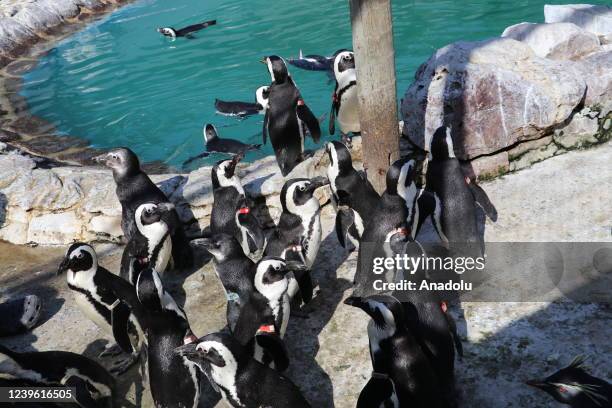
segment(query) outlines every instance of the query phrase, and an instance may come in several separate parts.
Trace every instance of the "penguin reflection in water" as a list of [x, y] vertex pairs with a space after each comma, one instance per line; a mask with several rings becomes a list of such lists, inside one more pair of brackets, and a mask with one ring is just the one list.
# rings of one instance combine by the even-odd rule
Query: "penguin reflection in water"
[[304, 143], [307, 129], [317, 144], [321, 134], [318, 120], [305, 103], [299, 91], [288, 72], [285, 62], [280, 56], [268, 56], [261, 61], [266, 64], [270, 73], [272, 82], [269, 89], [268, 109], [265, 114], [263, 128], [263, 144], [266, 144], [268, 133], [270, 138], [282, 175], [287, 176], [295, 166], [304, 160]]
[[311, 406], [304, 397], [299, 389], [292, 381], [275, 370], [268, 367], [253, 359], [250, 352], [229, 334], [221, 333], [214, 333], [206, 336], [193, 343], [177, 348], [176, 353], [196, 364], [201, 371], [206, 373], [214, 388], [218, 390], [226, 402], [233, 407], [240, 408], [258, 408], [262, 407], [277, 408], [307, 408]]
[[98, 259], [95, 251], [90, 245], [83, 243], [74, 243], [68, 249], [65, 257], [59, 267], [57, 274], [67, 273], [68, 286], [72, 292], [77, 305], [84, 315], [92, 321], [101, 329], [112, 336], [116, 340], [116, 344], [109, 344], [99, 357], [112, 356], [120, 354], [122, 350], [130, 354], [129, 358], [117, 361], [110, 370], [114, 373], [122, 373], [137, 360], [139, 350], [132, 346], [128, 333], [128, 320], [130, 313], [126, 305], [120, 302], [113, 289], [115, 284], [121, 284], [124, 280], [98, 264]]
[[550, 395], [556, 400], [573, 408], [612, 408], [612, 385], [604, 380], [593, 376], [586, 372], [585, 367], [585, 360], [582, 356], [578, 356], [566, 367], [543, 379], [536, 379], [527, 381], [526, 384], [544, 391]]
[[19, 353], [0, 345], [0, 386], [21, 387], [56, 387], [60, 386], [75, 388], [74, 399], [78, 406], [92, 408], [106, 406], [113, 407], [115, 381], [113, 377], [98, 363], [78, 354], [62, 351], [25, 352]]

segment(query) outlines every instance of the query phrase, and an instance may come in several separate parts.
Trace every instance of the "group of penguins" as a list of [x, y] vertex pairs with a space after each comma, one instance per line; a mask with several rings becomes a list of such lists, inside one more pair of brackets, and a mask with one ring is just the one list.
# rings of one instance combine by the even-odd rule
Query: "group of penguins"
[[[455, 156], [449, 129], [442, 127], [433, 134], [423, 157], [404, 157], [391, 164], [386, 176], [386, 190], [380, 196], [368, 181], [365, 173], [354, 168], [347, 133], [359, 133], [354, 56], [350, 51], [340, 51], [331, 58], [301, 57], [294, 65], [312, 69], [332, 66], [337, 81], [331, 111], [340, 124], [343, 141], [331, 141], [325, 146], [328, 157], [327, 177], [286, 177], [280, 196], [282, 215], [271, 232], [262, 229], [236, 170], [244, 151], [235, 152], [219, 141], [214, 126], [205, 127], [209, 151], [239, 153], [216, 163], [211, 172], [214, 199], [209, 229], [198, 238], [189, 240], [173, 204], [142, 170], [137, 156], [127, 148], [117, 148], [94, 159], [112, 170], [122, 211], [122, 228], [127, 241], [118, 275], [99, 265], [95, 249], [86, 243], [71, 244], [57, 272], [65, 275], [80, 311], [113, 337], [116, 343], [106, 347], [99, 357], [124, 355], [111, 367], [111, 373], [120, 375], [139, 359], [156, 407], [198, 407], [202, 382], [208, 381], [230, 406], [248, 408], [298, 408], [311, 406], [297, 386], [283, 374], [290, 363], [284, 338], [290, 316], [304, 316], [316, 290], [311, 272], [322, 241], [321, 204], [314, 191], [329, 187], [336, 215], [336, 232], [341, 245], [358, 249], [353, 292], [343, 303], [362, 310], [370, 317], [367, 330], [373, 372], [358, 397], [357, 408], [442, 408], [459, 406], [454, 377], [455, 354], [463, 355], [462, 345], [446, 301], [431, 291], [408, 294], [372, 293], [374, 257], [401, 254], [422, 257], [424, 250], [416, 239], [423, 224], [429, 218], [444, 248], [454, 255], [464, 254], [466, 242], [480, 255], [485, 250], [477, 221], [478, 205], [493, 219], [496, 211], [476, 183], [465, 177]], [[75, 400], [80, 407], [99, 407], [112, 402], [115, 378], [98, 363], [82, 355], [61, 351], [18, 353], [0, 345], [0, 379], [3, 385], [64, 385], [76, 388]], [[269, 134], [281, 173], [285, 176], [304, 159], [304, 137], [309, 132], [317, 142], [320, 135], [319, 123], [301, 97], [282, 58], [273, 56], [265, 59], [273, 83], [257, 92], [258, 104], [252, 112], [264, 113], [264, 142]], [[227, 298], [226, 328], [199, 338], [191, 330], [187, 315], [164, 285], [164, 275], [194, 266], [194, 246], [208, 251]], [[551, 394], [557, 400], [575, 407], [612, 407], [612, 385], [585, 372], [582, 359], [578, 359], [548, 378], [528, 383]], [[406, 275], [400, 270], [384, 277], [389, 283], [403, 279], [421, 281], [429, 279], [425, 270]], [[234, 110], [245, 106], [218, 101], [217, 109]], [[66, 327], [68, 333], [79, 328]]]

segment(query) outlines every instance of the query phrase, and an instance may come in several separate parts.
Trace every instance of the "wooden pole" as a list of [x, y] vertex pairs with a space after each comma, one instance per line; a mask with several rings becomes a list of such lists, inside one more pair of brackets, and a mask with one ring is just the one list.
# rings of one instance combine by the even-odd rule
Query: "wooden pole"
[[399, 133], [397, 105], [395, 67], [391, 7], [391, 0], [349, 0], [352, 26], [352, 34], [356, 68], [364, 165], [367, 170], [368, 178], [378, 192], [382, 193], [385, 189], [386, 172], [390, 164], [399, 158]]

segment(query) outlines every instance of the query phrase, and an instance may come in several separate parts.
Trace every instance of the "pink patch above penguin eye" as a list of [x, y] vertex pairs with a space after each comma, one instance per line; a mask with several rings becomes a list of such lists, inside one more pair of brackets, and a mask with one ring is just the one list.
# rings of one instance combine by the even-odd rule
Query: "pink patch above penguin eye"
[[303, 99], [298, 99], [297, 105], [300, 106], [305, 105], [305, 103]]
[[559, 386], [558, 389], [560, 393], [565, 393], [567, 392], [567, 388], [563, 386]]
[[190, 344], [197, 341], [199, 339], [193, 334], [189, 334], [184, 337], [184, 345]]
[[446, 301], [442, 301], [440, 304], [440, 306], [443, 312], [446, 313], [448, 309], [448, 307]]

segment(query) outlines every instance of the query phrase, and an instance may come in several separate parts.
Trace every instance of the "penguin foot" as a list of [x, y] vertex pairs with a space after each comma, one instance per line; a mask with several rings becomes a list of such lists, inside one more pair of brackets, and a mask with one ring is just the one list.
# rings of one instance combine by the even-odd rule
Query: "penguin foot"
[[110, 366], [109, 372], [114, 375], [120, 375], [127, 371], [138, 359], [138, 354], [132, 354], [127, 357], [116, 361]]
[[112, 343], [114, 344], [107, 344], [104, 349], [98, 356], [99, 358], [114, 357], [119, 355], [123, 353], [123, 351], [120, 346], [116, 343]]

